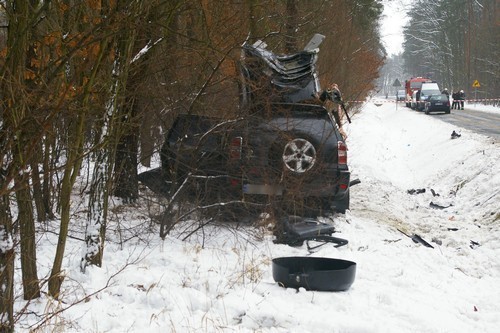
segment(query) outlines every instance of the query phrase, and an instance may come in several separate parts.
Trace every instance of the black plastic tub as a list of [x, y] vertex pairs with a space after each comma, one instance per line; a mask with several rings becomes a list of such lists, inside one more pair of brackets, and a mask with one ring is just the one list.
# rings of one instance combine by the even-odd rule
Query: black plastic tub
[[350, 288], [355, 279], [356, 269], [356, 262], [339, 259], [316, 257], [280, 257], [272, 260], [273, 279], [282, 286], [288, 288], [305, 288], [306, 290], [327, 291], [344, 291]]

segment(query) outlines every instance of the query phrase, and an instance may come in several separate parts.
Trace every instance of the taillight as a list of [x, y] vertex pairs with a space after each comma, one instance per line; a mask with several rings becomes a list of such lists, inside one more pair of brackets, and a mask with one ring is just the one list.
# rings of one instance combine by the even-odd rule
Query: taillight
[[338, 150], [337, 148], [338, 156], [338, 164], [348, 165], [347, 164], [347, 148], [346, 144], [342, 141], [338, 141]]
[[229, 149], [229, 158], [233, 160], [240, 159], [241, 159], [242, 151], [242, 137], [233, 137], [230, 142]]

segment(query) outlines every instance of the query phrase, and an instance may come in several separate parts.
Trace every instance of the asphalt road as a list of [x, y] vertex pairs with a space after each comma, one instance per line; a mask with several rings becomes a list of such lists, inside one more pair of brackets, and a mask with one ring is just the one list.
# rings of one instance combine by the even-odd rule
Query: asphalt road
[[434, 116], [441, 120], [475, 132], [493, 138], [496, 142], [500, 142], [500, 113], [482, 112], [477, 110], [473, 110], [465, 108], [464, 110], [451, 110], [451, 114], [433, 113], [429, 116]]

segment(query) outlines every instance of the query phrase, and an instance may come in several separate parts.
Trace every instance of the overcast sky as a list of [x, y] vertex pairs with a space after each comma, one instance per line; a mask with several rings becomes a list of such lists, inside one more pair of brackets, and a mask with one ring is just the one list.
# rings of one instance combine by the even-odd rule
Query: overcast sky
[[407, 21], [406, 11], [408, 10], [409, 4], [414, 0], [383, 0], [384, 8], [383, 17], [381, 29], [382, 40], [389, 55], [394, 55], [402, 52], [402, 45], [404, 40], [403, 35], [403, 27]]

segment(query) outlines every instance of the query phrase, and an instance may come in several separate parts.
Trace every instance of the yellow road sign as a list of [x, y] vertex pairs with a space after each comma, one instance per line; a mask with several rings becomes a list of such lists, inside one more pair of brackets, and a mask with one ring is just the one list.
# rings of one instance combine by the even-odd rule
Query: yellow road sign
[[479, 88], [480, 86], [480, 84], [478, 80], [475, 80], [472, 85], [472, 87]]

